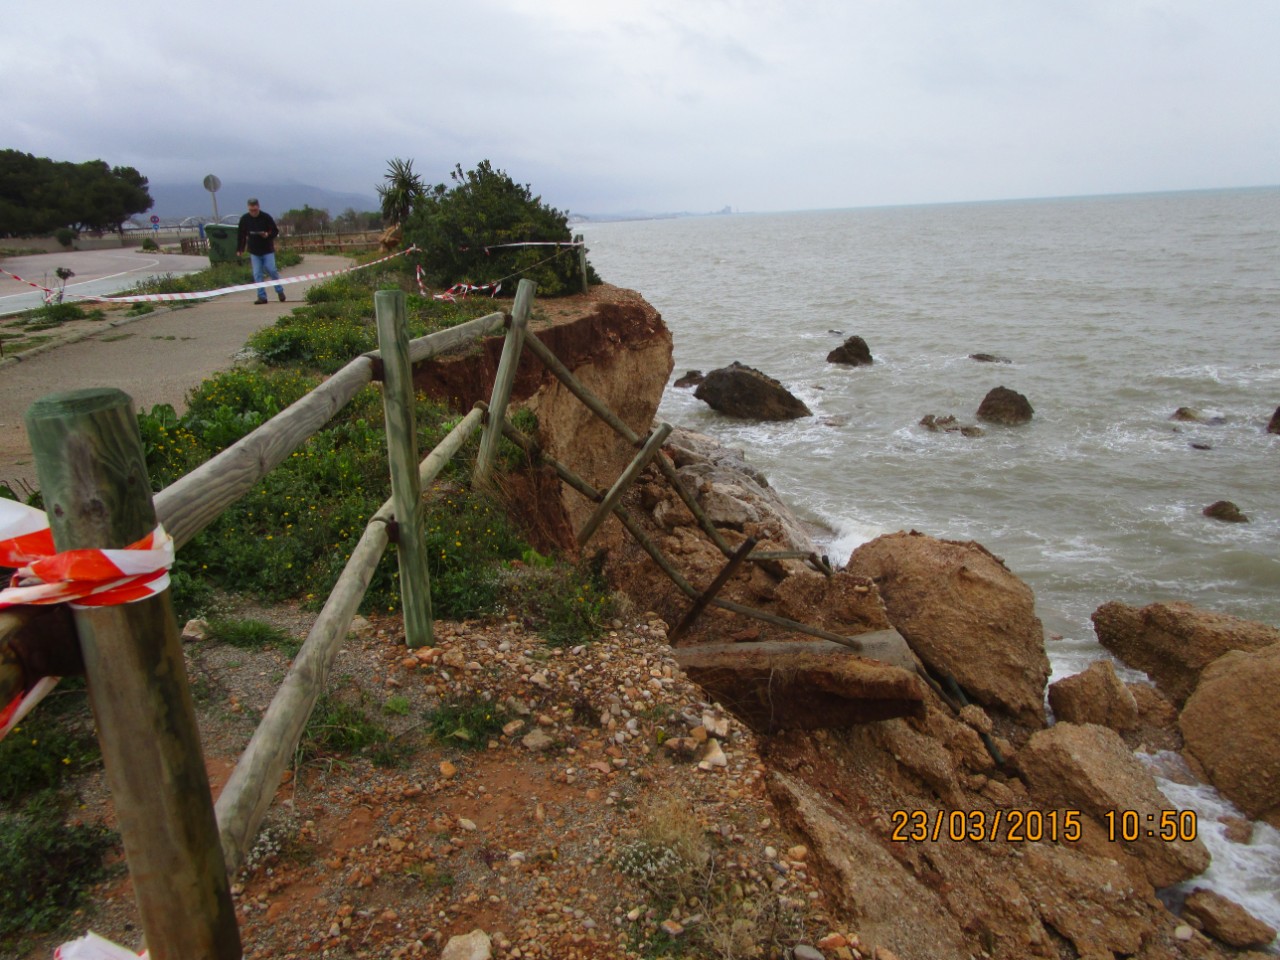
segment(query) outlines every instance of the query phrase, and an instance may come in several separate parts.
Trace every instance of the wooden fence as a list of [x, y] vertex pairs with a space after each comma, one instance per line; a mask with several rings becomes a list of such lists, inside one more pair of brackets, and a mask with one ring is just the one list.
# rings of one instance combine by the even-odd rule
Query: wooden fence
[[[369, 252], [378, 249], [382, 233], [378, 231], [361, 231], [348, 233], [339, 232], [312, 234], [280, 234], [275, 241], [278, 250], [290, 250], [301, 253], [316, 253], [333, 251], [339, 254]], [[181, 253], [188, 255], [207, 255], [209, 251], [209, 240], [197, 236], [180, 238]]]
[[[416, 340], [406, 339], [404, 293], [384, 290], [374, 294], [380, 350], [361, 356], [265, 424], [151, 498], [132, 400], [116, 389], [83, 390], [42, 398], [26, 414], [38, 473], [57, 549], [119, 548], [151, 532], [158, 518], [180, 548], [259, 482], [374, 379], [382, 381], [392, 496], [371, 519], [215, 805], [207, 782], [180, 642], [168, 592], [134, 604], [72, 611], [106, 770], [151, 960], [239, 960], [242, 951], [227, 880], [245, 860], [376, 568], [391, 538], [397, 542], [406, 637], [410, 647], [432, 642], [432, 621], [421, 517], [421, 492], [478, 430], [482, 434], [472, 484], [489, 483], [502, 434], [555, 471], [562, 481], [599, 505], [577, 537], [583, 545], [612, 513], [694, 605], [677, 629], [684, 630], [708, 604], [845, 645], [856, 652], [925, 673], [898, 637], [846, 638], [714, 596], [740, 563], [795, 556], [830, 574], [825, 562], [810, 554], [753, 553], [753, 540], [732, 550], [659, 449], [672, 428], [664, 423], [642, 438], [577, 379], [527, 328], [536, 285], [521, 279], [511, 314], [494, 313]], [[518, 363], [525, 348], [638, 453], [608, 492], [599, 492], [513, 427], [505, 415]], [[506, 327], [506, 337], [490, 400], [475, 407], [420, 463], [415, 446], [413, 365]], [[656, 464], [729, 562], [716, 580], [701, 593], [686, 582], [622, 506], [623, 493], [649, 463]], [[67, 611], [27, 607], [0, 612], [0, 703], [31, 685], [20, 658], [9, 656], [24, 633]]]

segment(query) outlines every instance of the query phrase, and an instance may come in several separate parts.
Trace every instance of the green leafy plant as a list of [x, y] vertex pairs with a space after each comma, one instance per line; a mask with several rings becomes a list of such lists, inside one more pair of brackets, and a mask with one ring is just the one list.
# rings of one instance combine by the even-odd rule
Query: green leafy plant
[[531, 563], [527, 561], [508, 570], [502, 578], [501, 608], [525, 617], [549, 646], [570, 646], [595, 640], [615, 613], [616, 602], [602, 575], [588, 566], [549, 562], [534, 551], [530, 551]]
[[[540, 297], [553, 297], [581, 290], [581, 274], [576, 248], [521, 247], [497, 249], [498, 245], [521, 242], [572, 242], [567, 214], [547, 205], [526, 186], [519, 183], [484, 159], [475, 169], [464, 172], [460, 164], [449, 174], [453, 185], [438, 184], [415, 203], [405, 228], [405, 238], [423, 251], [426, 277], [433, 286], [446, 287], [459, 282], [482, 284], [515, 275], [535, 280]], [[600, 282], [593, 269], [587, 266], [591, 282]]]
[[495, 738], [509, 718], [503, 706], [476, 699], [446, 702], [425, 714], [428, 732], [440, 743], [466, 750], [484, 749], [490, 739]]
[[310, 716], [299, 745], [298, 757], [301, 762], [317, 760], [339, 761], [345, 756], [366, 755], [376, 767], [389, 767], [399, 765], [411, 752], [411, 746], [396, 739], [384, 725], [369, 716], [363, 706], [363, 695], [356, 704], [329, 694], [320, 698]]
[[[18, 813], [0, 813], [0, 873], [6, 880], [0, 887], [0, 943], [16, 946], [22, 937], [60, 929], [91, 886], [104, 876], [103, 857], [119, 840], [103, 826], [64, 822], [70, 800], [54, 791], [45, 791], [31, 798]], [[24, 950], [5, 955], [26, 954]]]

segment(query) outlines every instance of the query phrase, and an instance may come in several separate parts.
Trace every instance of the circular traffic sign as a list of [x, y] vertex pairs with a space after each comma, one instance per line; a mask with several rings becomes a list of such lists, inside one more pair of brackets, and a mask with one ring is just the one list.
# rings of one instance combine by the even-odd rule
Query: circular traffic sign
[[157, 214], [150, 217], [150, 221], [153, 225], [160, 223], [160, 219]]
[[215, 193], [221, 188], [221, 181], [216, 175], [210, 174], [205, 177], [203, 181], [203, 185], [206, 190], [211, 193]]

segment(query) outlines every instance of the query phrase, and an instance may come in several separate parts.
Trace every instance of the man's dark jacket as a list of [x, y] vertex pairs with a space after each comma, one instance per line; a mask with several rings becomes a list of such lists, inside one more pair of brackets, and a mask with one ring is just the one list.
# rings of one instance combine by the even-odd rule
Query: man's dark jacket
[[[260, 256], [274, 252], [274, 238], [279, 235], [279, 230], [273, 218], [267, 213], [261, 211], [255, 216], [248, 213], [243, 214], [239, 221], [238, 228], [237, 253], [247, 250], [252, 255]], [[267, 236], [260, 236], [259, 232], [265, 232]]]

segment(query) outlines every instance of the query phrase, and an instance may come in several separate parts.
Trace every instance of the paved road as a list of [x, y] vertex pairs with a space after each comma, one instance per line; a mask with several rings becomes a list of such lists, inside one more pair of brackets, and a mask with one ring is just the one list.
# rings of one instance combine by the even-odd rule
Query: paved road
[[[65, 286], [66, 293], [87, 296], [107, 296], [131, 289], [138, 282], [150, 276], [187, 273], [208, 268], [208, 257], [173, 254], [153, 254], [134, 249], [119, 249], [52, 253], [10, 258], [0, 261], [0, 267], [12, 274], [50, 289], [56, 289], [59, 283], [55, 270], [65, 267], [74, 273]], [[43, 292], [0, 272], [0, 317], [38, 307], [43, 301]]]
[[[94, 386], [115, 386], [131, 396], [138, 410], [169, 402], [182, 411], [188, 392], [211, 375], [232, 366], [249, 336], [288, 312], [296, 303], [271, 300], [265, 306], [254, 306], [252, 292], [240, 292], [184, 308], [162, 309], [118, 327], [104, 327], [99, 335], [39, 352], [18, 362], [0, 361], [0, 481], [17, 487], [36, 484], [35, 471], [22, 418], [32, 402], [51, 393]], [[339, 269], [351, 263], [346, 257], [310, 255], [299, 266], [282, 271], [282, 278]], [[289, 301], [298, 301], [314, 280], [285, 285]]]

